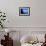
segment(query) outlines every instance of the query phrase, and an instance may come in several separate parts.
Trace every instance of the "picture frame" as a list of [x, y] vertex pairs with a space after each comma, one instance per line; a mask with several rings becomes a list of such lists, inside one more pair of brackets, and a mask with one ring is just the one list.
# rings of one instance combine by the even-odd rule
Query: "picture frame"
[[19, 16], [30, 16], [30, 7], [19, 7]]

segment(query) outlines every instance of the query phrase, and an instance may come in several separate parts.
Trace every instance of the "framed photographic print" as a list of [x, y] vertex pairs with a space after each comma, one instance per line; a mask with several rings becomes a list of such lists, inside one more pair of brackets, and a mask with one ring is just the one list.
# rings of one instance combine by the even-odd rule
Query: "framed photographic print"
[[30, 16], [30, 7], [19, 7], [19, 16]]

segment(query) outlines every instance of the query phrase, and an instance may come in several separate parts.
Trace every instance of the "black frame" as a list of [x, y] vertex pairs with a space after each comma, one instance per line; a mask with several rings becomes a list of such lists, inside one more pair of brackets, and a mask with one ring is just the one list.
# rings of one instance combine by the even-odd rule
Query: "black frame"
[[[19, 7], [19, 16], [30, 16], [30, 12], [30, 7]], [[28, 13], [29, 11], [29, 14], [28, 15], [22, 14], [21, 15], [20, 10], [23, 8], [28, 8], [29, 9]]]

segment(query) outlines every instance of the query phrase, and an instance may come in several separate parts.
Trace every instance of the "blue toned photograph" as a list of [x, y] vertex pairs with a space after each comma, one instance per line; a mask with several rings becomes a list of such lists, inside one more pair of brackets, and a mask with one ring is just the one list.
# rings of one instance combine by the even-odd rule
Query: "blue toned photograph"
[[20, 7], [19, 10], [19, 16], [30, 16], [30, 8], [28, 7]]
[[21, 14], [28, 14], [28, 9], [26, 8], [27, 9], [24, 8], [22, 9], [21, 10]]

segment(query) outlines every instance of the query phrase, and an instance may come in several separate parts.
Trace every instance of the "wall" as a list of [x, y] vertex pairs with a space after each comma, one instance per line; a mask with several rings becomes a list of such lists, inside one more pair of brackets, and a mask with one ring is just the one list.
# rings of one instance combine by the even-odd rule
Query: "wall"
[[[28, 33], [29, 32], [30, 34], [31, 31], [46, 31], [46, 7], [45, 3], [46, 5], [46, 0], [0, 0], [0, 9], [5, 12], [6, 12], [8, 22], [6, 22], [5, 26], [9, 28], [8, 29], [10, 28], [13, 32], [13, 30], [16, 31], [20, 31], [20, 36]], [[17, 11], [19, 11], [19, 7], [23, 6], [21, 7], [25, 6], [32, 7], [32, 15], [30, 16], [19, 16], [19, 12]], [[17, 33], [16, 36], [17, 37]], [[23, 31], [24, 31], [24, 32], [23, 33]], [[26, 32], [25, 33], [25, 31], [26, 31]], [[17, 40], [18, 40], [19, 39], [17, 39]], [[45, 33], [46, 33], [46, 32], [45, 32]]]
[[[46, 27], [46, 8], [45, 3], [46, 5], [46, 0], [42, 1], [44, 0], [20, 0], [22, 1], [16, 0], [0, 0], [0, 8], [1, 10], [6, 12], [7, 17], [8, 21], [6, 25], [8, 27]], [[23, 6], [21, 7], [25, 6], [32, 7], [32, 15], [30, 16], [19, 16], [19, 7]]]

